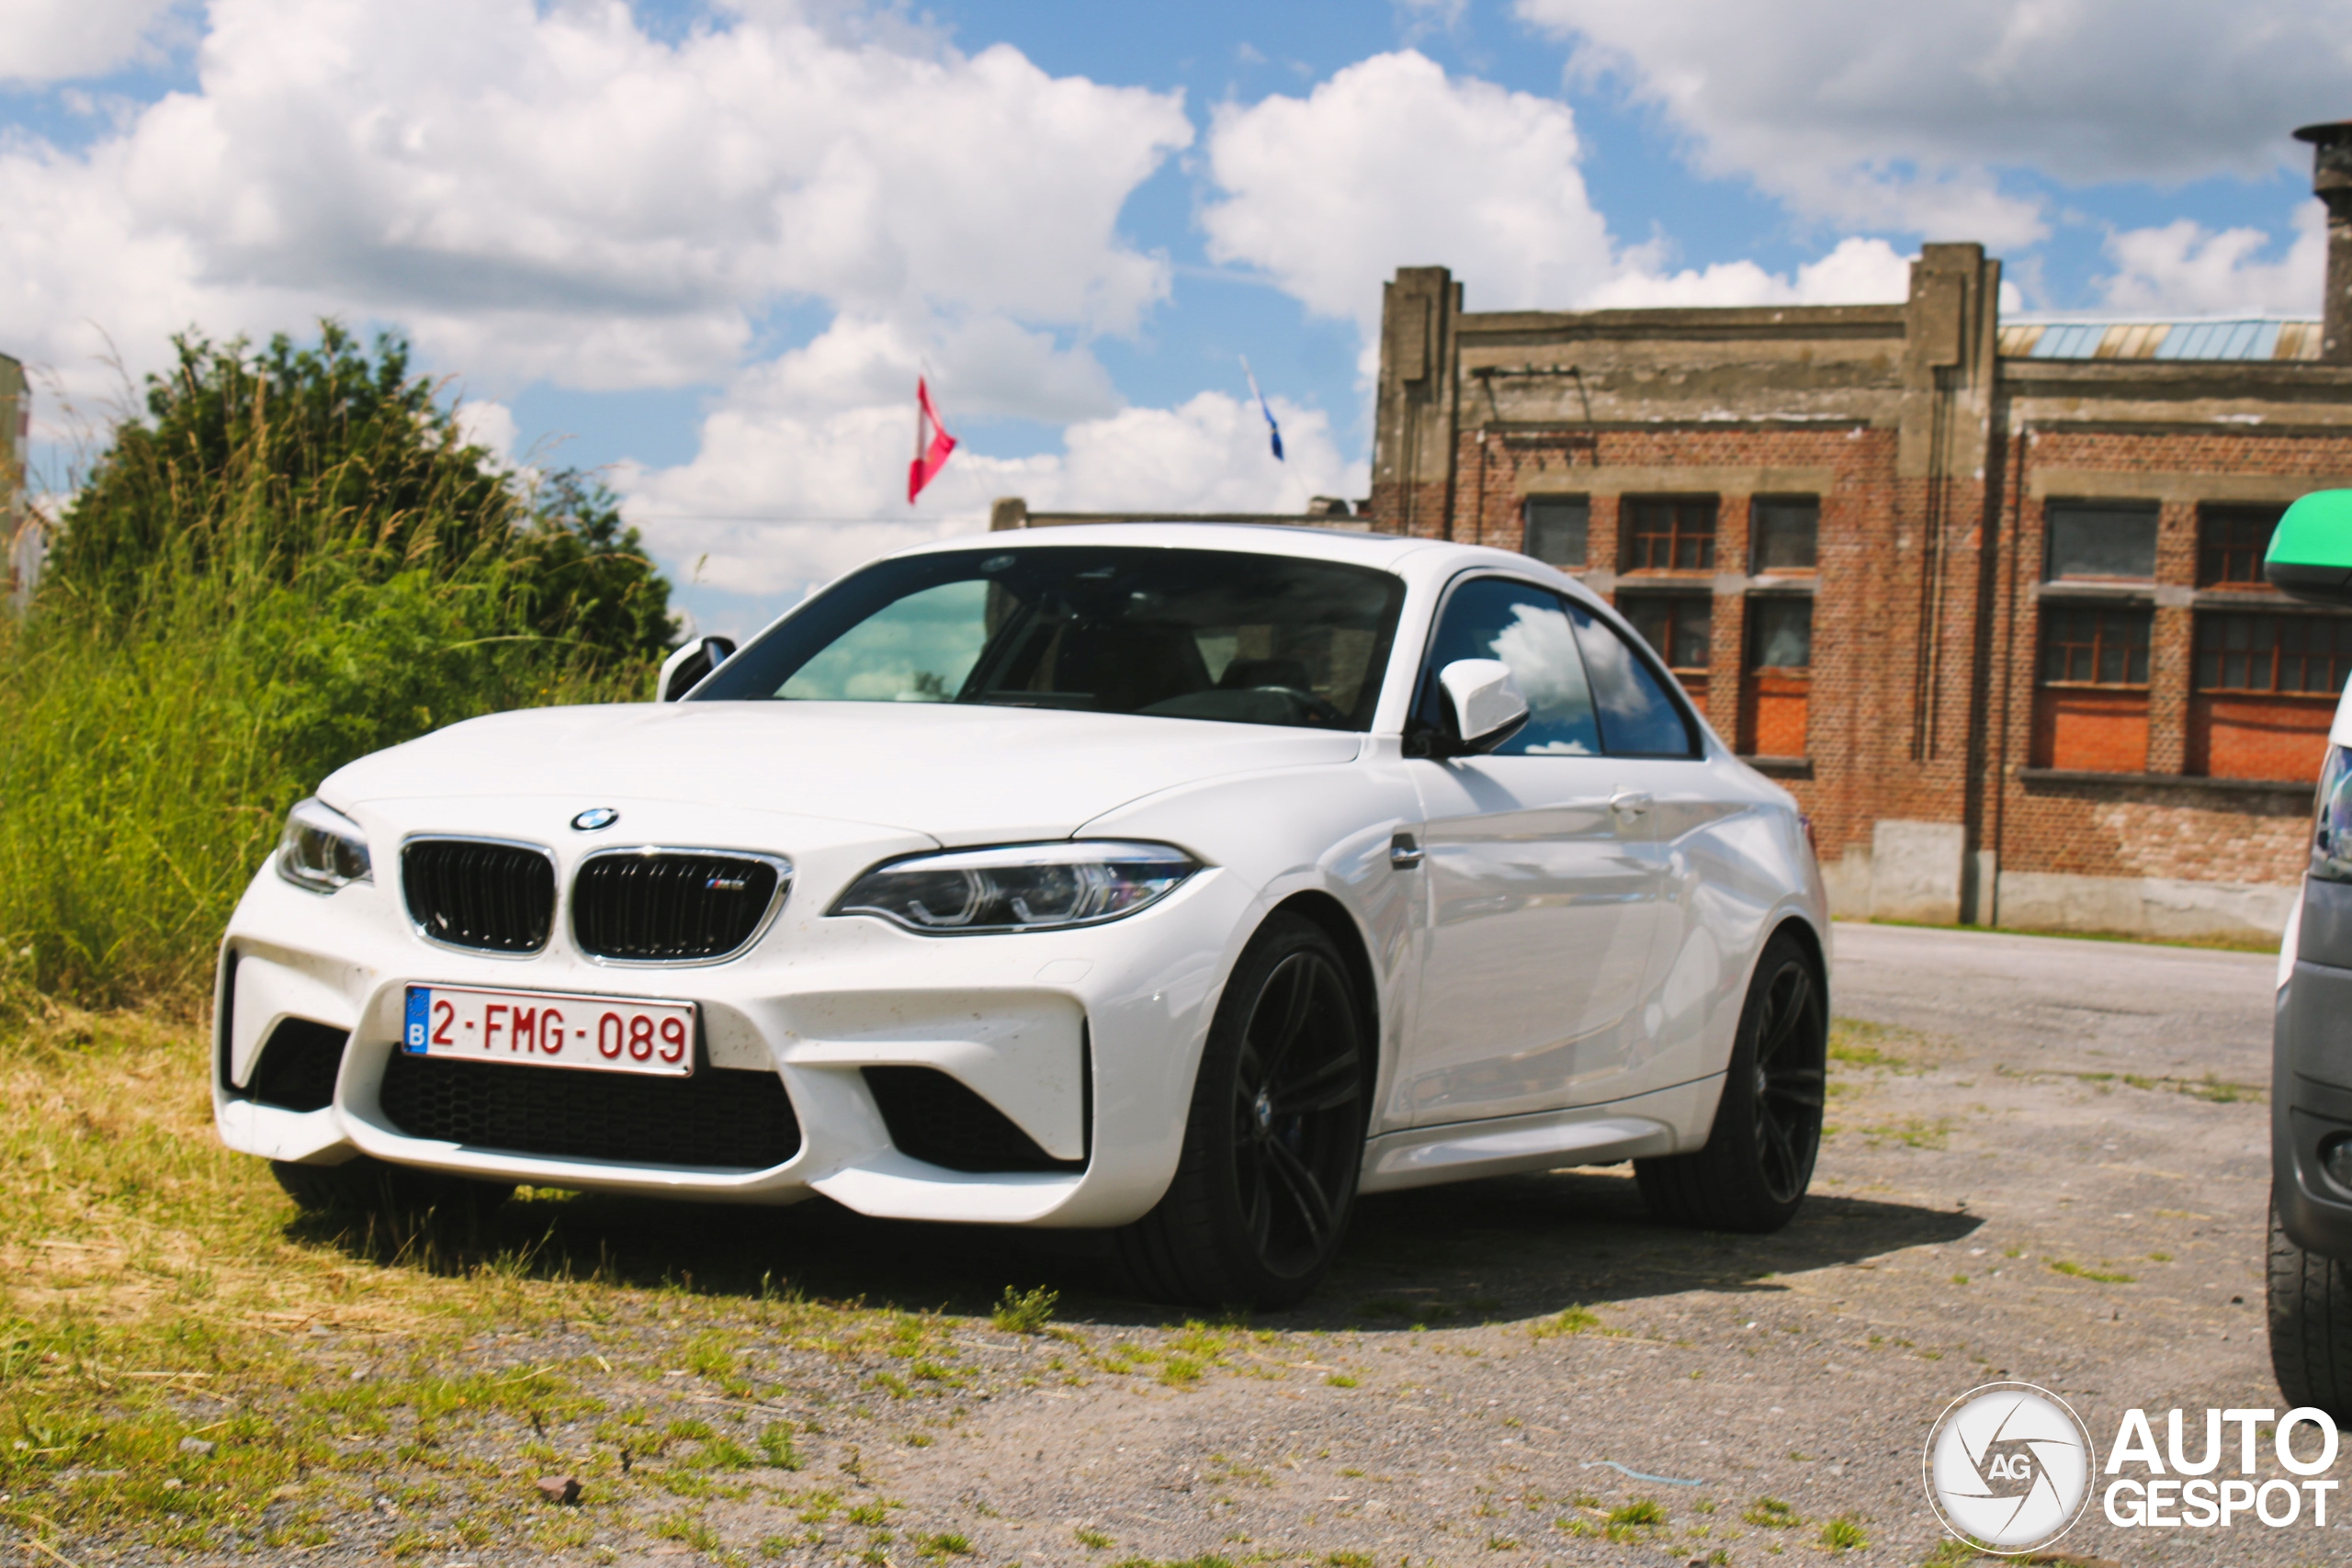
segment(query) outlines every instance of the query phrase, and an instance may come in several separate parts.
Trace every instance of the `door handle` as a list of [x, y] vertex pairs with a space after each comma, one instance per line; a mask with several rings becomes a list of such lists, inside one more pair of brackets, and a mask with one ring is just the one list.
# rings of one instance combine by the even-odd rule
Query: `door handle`
[[1648, 792], [1621, 789], [1611, 795], [1610, 806], [1612, 812], [1632, 818], [1640, 818], [1649, 810], [1653, 803], [1653, 796]]
[[1389, 852], [1389, 859], [1393, 868], [1398, 870], [1411, 869], [1422, 863], [1424, 853], [1413, 834], [1400, 832], [1393, 835]]

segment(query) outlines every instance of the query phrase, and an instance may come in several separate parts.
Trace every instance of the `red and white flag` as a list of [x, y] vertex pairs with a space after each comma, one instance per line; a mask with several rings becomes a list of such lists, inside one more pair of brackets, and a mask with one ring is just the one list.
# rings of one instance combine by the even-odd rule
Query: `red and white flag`
[[909, 471], [908, 500], [912, 505], [923, 488], [939, 475], [958, 443], [945, 429], [922, 378], [919, 378], [915, 454]]

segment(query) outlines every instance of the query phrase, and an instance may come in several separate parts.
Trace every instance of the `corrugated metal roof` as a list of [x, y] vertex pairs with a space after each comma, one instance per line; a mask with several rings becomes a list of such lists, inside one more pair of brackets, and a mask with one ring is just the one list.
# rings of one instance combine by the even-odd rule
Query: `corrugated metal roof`
[[2249, 317], [2214, 320], [2163, 321], [2072, 321], [2007, 323], [2000, 327], [1998, 351], [2003, 356], [2041, 359], [2177, 359], [2208, 361], [2313, 360], [2319, 356], [2320, 321]]

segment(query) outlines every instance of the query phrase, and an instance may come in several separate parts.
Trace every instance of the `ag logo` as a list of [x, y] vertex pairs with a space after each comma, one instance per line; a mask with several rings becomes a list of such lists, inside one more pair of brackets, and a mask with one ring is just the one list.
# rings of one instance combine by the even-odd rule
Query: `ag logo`
[[2087, 1430], [2069, 1406], [2046, 1390], [2026, 1383], [1998, 1382], [1974, 1389], [1947, 1408], [1929, 1435], [1923, 1463], [1928, 1497], [1948, 1530], [2000, 1555], [2027, 1552], [2055, 1540], [2073, 1526], [2087, 1503], [2095, 1457]]

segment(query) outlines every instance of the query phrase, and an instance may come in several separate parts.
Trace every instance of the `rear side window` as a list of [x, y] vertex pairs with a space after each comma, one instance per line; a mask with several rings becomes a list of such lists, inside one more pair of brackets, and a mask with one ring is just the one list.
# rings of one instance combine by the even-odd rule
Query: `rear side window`
[[1594, 694], [1605, 749], [1612, 754], [1688, 758], [1697, 753], [1695, 731], [1652, 667], [1618, 632], [1596, 617], [1580, 612], [1576, 627]]
[[1690, 727], [1650, 668], [1619, 636], [1580, 604], [1544, 589], [1502, 578], [1476, 578], [1459, 583], [1448, 598], [1431, 642], [1416, 710], [1419, 723], [1436, 728], [1442, 721], [1436, 673], [1458, 659], [1494, 659], [1510, 666], [1530, 705], [1530, 722], [1493, 754], [1573, 757], [1603, 753], [1684, 756], [1696, 754]]

